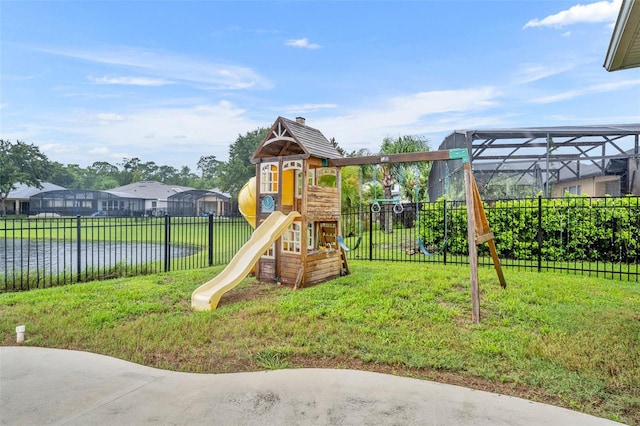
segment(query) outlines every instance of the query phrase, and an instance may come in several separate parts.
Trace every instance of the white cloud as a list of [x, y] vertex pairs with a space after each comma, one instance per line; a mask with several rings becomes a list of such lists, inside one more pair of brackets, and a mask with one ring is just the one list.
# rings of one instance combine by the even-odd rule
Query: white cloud
[[245, 117], [245, 111], [225, 100], [216, 104], [147, 108], [135, 111], [127, 111], [126, 115], [107, 113], [93, 114], [93, 117], [102, 118], [104, 124], [109, 120], [109, 126], [91, 126], [91, 121], [79, 116], [76, 128], [78, 138], [89, 142], [82, 152], [75, 155], [91, 158], [87, 153], [92, 149], [108, 146], [110, 151], [125, 151], [146, 161], [155, 161], [160, 164], [167, 164], [176, 166], [187, 165], [194, 165], [200, 155], [214, 155], [222, 161], [227, 157], [229, 145], [234, 142], [240, 132], [271, 124], [252, 121]]
[[573, 6], [568, 9], [546, 17], [542, 19], [533, 19], [527, 22], [523, 28], [544, 27], [548, 27], [561, 28], [570, 25], [581, 23], [609, 23], [616, 20], [617, 15], [620, 9], [622, 0], [613, 0], [611, 1], [601, 1], [584, 5], [580, 4]]
[[62, 49], [53, 49], [45, 50], [49, 53], [78, 59], [110, 66], [117, 69], [132, 70], [137, 74], [147, 73], [147, 81], [167, 81], [204, 85], [211, 89], [224, 89], [228, 90], [253, 88], [258, 89], [269, 89], [274, 86], [269, 80], [248, 67], [214, 62], [177, 54], [129, 47], [118, 47], [120, 48], [86, 50]]
[[123, 116], [115, 113], [99, 113], [95, 115], [94, 120], [101, 124], [107, 124], [117, 122], [125, 121], [127, 119]]
[[640, 79], [635, 80], [624, 80], [615, 82], [592, 85], [580, 89], [567, 91], [553, 95], [539, 97], [531, 100], [532, 103], [545, 104], [563, 101], [590, 94], [599, 93], [603, 93], [640, 86]]
[[280, 108], [279, 106], [276, 111], [282, 112], [286, 114], [300, 114], [304, 113], [315, 112], [324, 109], [334, 109], [338, 107], [338, 104], [324, 103], [317, 104], [304, 104], [290, 105]]
[[310, 44], [307, 38], [303, 38], [301, 39], [292, 39], [285, 41], [285, 45], [293, 47], [311, 49], [317, 49], [321, 47], [319, 44], [311, 43]]
[[72, 144], [50, 143], [44, 143], [39, 146], [42, 152], [44, 152], [48, 155], [52, 153], [59, 156], [67, 157], [71, 154], [76, 154], [78, 150], [78, 147]]
[[493, 87], [480, 87], [480, 88], [423, 92], [417, 93], [412, 95], [396, 97], [389, 99], [389, 105], [396, 111], [400, 111], [404, 114], [415, 119], [425, 115], [438, 113], [475, 110], [484, 108], [496, 105], [495, 99], [500, 95], [499, 91]]
[[561, 65], [551, 66], [536, 64], [523, 64], [514, 74], [514, 82], [517, 84], [526, 84], [569, 71], [574, 68], [574, 64], [567, 63]]
[[171, 84], [171, 82], [167, 80], [158, 78], [132, 77], [105, 77], [89, 77], [89, 80], [99, 84], [118, 85], [152, 86], [161, 86]]
[[[506, 117], [478, 114], [483, 113], [497, 105], [502, 93], [493, 86], [466, 89], [423, 92], [395, 97], [379, 102], [380, 107], [348, 111], [343, 116], [307, 120], [307, 124], [314, 128], [330, 130], [323, 132], [327, 138], [335, 137], [339, 144], [348, 151], [364, 148], [376, 150], [385, 136], [420, 135], [449, 132], [453, 129], [479, 127], [496, 126]], [[441, 141], [432, 140], [432, 146], [437, 146]]]
[[[53, 160], [68, 164], [75, 163], [83, 165], [91, 164], [99, 159], [113, 163], [121, 161], [123, 157], [138, 157], [143, 160], [175, 166], [189, 165], [193, 170], [199, 157], [205, 155], [214, 155], [223, 162], [228, 156], [228, 148], [240, 134], [257, 128], [270, 126], [276, 115], [264, 121], [257, 121], [247, 117], [247, 111], [226, 100], [213, 104], [185, 105], [179, 102], [166, 106], [116, 112], [79, 112], [65, 118], [50, 117], [49, 126], [38, 129], [39, 139], [43, 144], [42, 135], [56, 135], [64, 131], [65, 144], [54, 143], [44, 145], [43, 151]], [[430, 136], [434, 147], [440, 143], [440, 136], [435, 137], [434, 133], [448, 133], [453, 129], [467, 127], [498, 127], [505, 114], [490, 112], [503, 95], [493, 86], [466, 89], [420, 92], [367, 103], [375, 106], [350, 110], [342, 114], [320, 117], [308, 116], [307, 124], [322, 131], [328, 138], [336, 137], [342, 147], [350, 151], [364, 147], [377, 149], [384, 137], [409, 134]], [[309, 112], [313, 109], [326, 112], [338, 108], [332, 104], [299, 104], [292, 113]]]
[[102, 147], [97, 147], [92, 149], [88, 151], [89, 154], [96, 155], [104, 156], [110, 153], [110, 151], [107, 147], [101, 146]]

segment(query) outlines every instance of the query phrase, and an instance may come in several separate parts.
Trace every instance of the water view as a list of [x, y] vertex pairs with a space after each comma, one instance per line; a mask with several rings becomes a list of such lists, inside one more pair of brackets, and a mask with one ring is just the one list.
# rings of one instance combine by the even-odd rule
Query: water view
[[[105, 269], [123, 263], [130, 265], [137, 265], [157, 261], [165, 261], [165, 244], [136, 242], [81, 242], [79, 256], [77, 242], [69, 241], [36, 240], [18, 239], [0, 239], [0, 274], [28, 271], [38, 271], [42, 274], [56, 275], [64, 271], [71, 272], [78, 272], [78, 259], [81, 270], [92, 269]], [[170, 245], [170, 258], [179, 258], [191, 255], [196, 252], [196, 248]]]

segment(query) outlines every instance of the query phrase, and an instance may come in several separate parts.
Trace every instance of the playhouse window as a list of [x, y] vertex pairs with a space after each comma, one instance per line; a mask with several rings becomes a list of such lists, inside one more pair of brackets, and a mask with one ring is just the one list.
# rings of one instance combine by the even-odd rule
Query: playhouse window
[[262, 166], [260, 179], [261, 181], [260, 189], [261, 193], [277, 193], [278, 189], [278, 165], [274, 163], [267, 163]]
[[274, 255], [275, 251], [275, 243], [274, 243], [265, 251], [262, 257], [265, 258], [272, 259], [276, 257]]
[[302, 168], [302, 162], [298, 160], [292, 160], [283, 163], [283, 170], [294, 169], [301, 170]]
[[303, 188], [302, 182], [303, 178], [303, 174], [301, 170], [296, 170], [295, 181], [295, 190], [296, 198], [302, 198], [302, 192]]
[[[282, 251], [290, 253], [300, 253], [301, 250], [302, 232], [301, 222], [294, 222], [285, 232], [282, 237]], [[310, 221], [307, 225], [307, 231], [306, 233], [307, 247], [313, 250], [315, 241], [314, 228], [314, 223]]]
[[285, 232], [282, 236], [282, 251], [292, 253], [300, 253], [301, 249], [300, 247], [301, 235], [301, 222], [293, 222], [290, 226]]
[[336, 187], [336, 179], [337, 173], [335, 168], [319, 168], [317, 171], [317, 185], [324, 187]]
[[314, 249], [315, 245], [315, 240], [314, 225], [313, 221], [308, 223], [307, 234], [307, 245], [308, 249]]

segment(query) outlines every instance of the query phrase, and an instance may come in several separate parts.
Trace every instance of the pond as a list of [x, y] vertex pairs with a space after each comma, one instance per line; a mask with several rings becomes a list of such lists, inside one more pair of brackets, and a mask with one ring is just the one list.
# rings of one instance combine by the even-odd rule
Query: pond
[[[7, 274], [38, 270], [40, 274], [57, 275], [65, 271], [74, 273], [78, 271], [78, 247], [76, 242], [70, 241], [37, 240], [19, 239], [0, 239], [0, 274]], [[87, 241], [80, 244], [80, 269], [107, 269], [118, 264], [138, 265], [156, 261], [165, 261], [165, 245], [160, 243], [128, 242], [93, 242]], [[198, 250], [192, 247], [171, 245], [170, 258], [180, 258], [194, 254]]]

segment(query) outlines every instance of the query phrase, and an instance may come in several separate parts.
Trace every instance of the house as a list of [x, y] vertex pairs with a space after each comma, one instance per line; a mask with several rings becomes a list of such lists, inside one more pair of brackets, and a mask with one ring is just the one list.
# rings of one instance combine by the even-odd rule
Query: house
[[194, 189], [182, 186], [171, 186], [153, 181], [142, 181], [133, 183], [105, 191], [72, 189], [54, 189], [47, 191], [43, 191], [33, 195], [29, 198], [30, 208], [30, 214], [49, 213], [55, 213], [66, 216], [73, 216], [78, 215], [85, 216], [95, 214], [120, 217], [143, 216], [161, 216], [167, 213], [168, 201], [169, 196]]
[[237, 207], [231, 198], [230, 194], [221, 192], [220, 190], [202, 190], [192, 189], [179, 192], [169, 196], [167, 201], [168, 203], [167, 211], [170, 216], [204, 216], [210, 214], [216, 216], [230, 216], [238, 214]]
[[184, 186], [172, 185], [168, 185], [154, 181], [139, 181], [105, 191], [115, 195], [144, 200], [142, 209], [145, 215], [154, 216], [162, 216], [168, 212], [168, 200], [170, 196], [186, 191], [194, 190], [194, 188]]
[[42, 192], [54, 190], [64, 190], [64, 187], [47, 182], [41, 182], [42, 188], [37, 188], [33, 186], [29, 186], [24, 184], [19, 184], [16, 189], [9, 192], [7, 199], [4, 202], [7, 214], [30, 214], [30, 204], [29, 202], [31, 197]]
[[126, 217], [143, 215], [144, 209], [144, 200], [127, 194], [107, 191], [72, 189], [61, 189], [41, 192], [29, 197], [29, 208], [30, 214], [39, 214], [54, 213], [63, 216], [87, 216], [92, 215]]
[[557, 178], [552, 187], [552, 196], [560, 197], [566, 194], [587, 195], [594, 197], [632, 195], [640, 195], [640, 157], [634, 155], [634, 150], [628, 150], [626, 158], [611, 158], [604, 162], [604, 168], [601, 163], [595, 164], [588, 162], [582, 162], [578, 175], [567, 169], [560, 169]]

